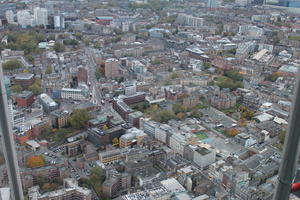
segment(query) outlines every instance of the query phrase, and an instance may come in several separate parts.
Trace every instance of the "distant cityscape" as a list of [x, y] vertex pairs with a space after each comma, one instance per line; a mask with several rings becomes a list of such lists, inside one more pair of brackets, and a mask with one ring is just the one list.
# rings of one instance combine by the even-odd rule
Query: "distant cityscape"
[[[274, 197], [290, 115], [300, 61], [300, 1], [296, 0], [114, 0], [107, 1], [101, 0], [41, 0], [11, 1], [1, 0], [0, 5], [0, 46], [3, 84], [7, 102], [7, 120], [12, 132], [2, 130], [0, 154], [0, 200], [8, 200], [15, 195], [9, 183], [14, 179], [23, 185], [18, 188], [25, 200], [179, 200], [270, 200]], [[16, 153], [15, 157], [5, 151], [12, 140]], [[294, 182], [300, 181], [300, 167], [298, 163]], [[289, 199], [299, 199], [299, 193], [292, 193]], [[10, 177], [11, 170], [15, 170], [18, 176]]]

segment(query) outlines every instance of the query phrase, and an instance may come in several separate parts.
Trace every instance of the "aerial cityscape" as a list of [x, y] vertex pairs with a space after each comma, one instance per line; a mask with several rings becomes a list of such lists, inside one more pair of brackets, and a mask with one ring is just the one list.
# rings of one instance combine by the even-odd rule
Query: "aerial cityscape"
[[[271, 200], [274, 196], [288, 128], [293, 99], [295, 93], [300, 61], [300, 0], [294, 0], [68, 0], [0, 0], [0, 46], [1, 58], [0, 83], [4, 101], [1, 100], [0, 191], [1, 200], [223, 200]], [[300, 166], [298, 166], [294, 182], [300, 181]], [[300, 199], [300, 193], [292, 193], [289, 199]]]

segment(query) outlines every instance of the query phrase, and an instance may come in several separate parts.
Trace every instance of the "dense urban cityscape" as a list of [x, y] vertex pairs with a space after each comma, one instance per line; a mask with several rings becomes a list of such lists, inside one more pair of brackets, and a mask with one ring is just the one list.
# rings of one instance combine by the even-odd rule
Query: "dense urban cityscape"
[[[8, 200], [12, 194], [9, 172], [15, 170], [21, 186], [20, 190], [26, 200], [226, 200], [272, 200], [275, 191], [289, 119], [300, 60], [300, 0], [292, 0], [86, 0], [0, 0], [0, 46], [3, 75], [3, 89], [7, 99], [8, 120], [11, 131], [1, 133], [3, 142], [0, 149], [0, 200]], [[8, 150], [5, 134], [13, 139], [13, 145], [16, 150], [16, 170], [9, 167], [4, 149]], [[298, 199], [299, 194], [293, 193], [289, 199]], [[294, 181], [300, 181], [300, 168]]]

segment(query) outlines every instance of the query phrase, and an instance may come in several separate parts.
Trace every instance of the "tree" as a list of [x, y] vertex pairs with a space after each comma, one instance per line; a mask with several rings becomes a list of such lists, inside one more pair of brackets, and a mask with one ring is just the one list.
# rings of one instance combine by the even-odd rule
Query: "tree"
[[164, 123], [170, 120], [170, 119], [174, 119], [176, 118], [175, 114], [171, 111], [167, 110], [163, 110], [159, 112], [154, 118], [158, 121], [162, 123]]
[[65, 50], [65, 46], [63, 44], [59, 43], [55, 43], [53, 47], [53, 48], [57, 53], [62, 52], [66, 51]]
[[187, 107], [183, 106], [181, 103], [177, 103], [173, 105], [172, 108], [173, 112], [176, 114], [180, 113], [181, 112], [186, 112], [187, 111]]
[[52, 72], [52, 67], [51, 66], [47, 66], [45, 73], [46, 74], [51, 74]]
[[287, 131], [281, 130], [278, 135], [279, 140], [281, 144], [284, 144], [286, 132]]
[[54, 183], [45, 183], [44, 185], [43, 183], [42, 190], [46, 192], [47, 192], [56, 190], [58, 187], [58, 185]]
[[176, 114], [176, 118], [179, 120], [181, 120], [185, 118], [185, 114], [182, 112], [178, 112], [180, 113]]
[[178, 78], [180, 76], [176, 73], [172, 73], [171, 78], [174, 79]]
[[17, 59], [11, 59], [13, 60], [6, 61], [6, 62], [2, 64], [3, 69], [8, 70], [12, 70], [17, 69], [22, 67], [21, 61], [20, 63]]
[[117, 138], [113, 138], [112, 142], [113, 144], [113, 146], [118, 146], [119, 144], [119, 139]]
[[30, 91], [35, 95], [39, 95], [42, 91], [41, 84], [41, 80], [39, 79], [35, 79], [37, 80], [33, 83], [35, 84], [32, 84], [29, 88]]
[[224, 75], [235, 81], [243, 81], [243, 77], [239, 72], [239, 71], [235, 69], [233, 69], [225, 71]]
[[225, 134], [227, 134], [229, 136], [233, 137], [240, 133], [241, 132], [237, 129], [233, 128], [229, 129], [227, 129], [225, 130]]
[[72, 127], [76, 129], [80, 129], [85, 127], [87, 123], [90, 118], [88, 111], [85, 109], [76, 109], [72, 114], [69, 119], [69, 122]]
[[22, 87], [19, 85], [15, 85], [11, 86], [11, 88], [12, 92], [17, 93], [21, 93], [22, 91]]
[[104, 68], [100, 67], [98, 67], [97, 69], [96, 67], [95, 73], [96, 79], [99, 80], [100, 78], [105, 76]]
[[54, 42], [55, 38], [55, 34], [50, 34], [48, 37], [49, 42], [50, 41], [53, 40]]
[[105, 125], [104, 124], [102, 128], [104, 131], [109, 129], [109, 128], [106, 124]]
[[83, 33], [77, 32], [73, 35], [77, 38], [75, 39], [82, 40], [83, 35], [81, 34]]
[[197, 118], [201, 118], [203, 115], [198, 109], [194, 109], [191, 113], [191, 117]]
[[43, 167], [45, 165], [45, 161], [43, 156], [41, 155], [37, 155], [39, 156], [32, 156], [27, 159], [27, 167], [32, 168]]
[[31, 63], [34, 63], [34, 57], [31, 55], [26, 55], [26, 59]]

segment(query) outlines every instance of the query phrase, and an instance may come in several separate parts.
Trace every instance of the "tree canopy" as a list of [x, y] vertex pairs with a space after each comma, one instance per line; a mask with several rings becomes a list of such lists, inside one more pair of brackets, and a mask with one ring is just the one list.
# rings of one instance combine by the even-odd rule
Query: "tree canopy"
[[51, 74], [52, 72], [52, 67], [51, 66], [47, 66], [45, 73], [46, 74]]
[[55, 43], [53, 47], [53, 48], [57, 53], [62, 52], [66, 51], [65, 50], [65, 46], [63, 44], [59, 43]]
[[29, 90], [35, 95], [39, 95], [42, 91], [41, 85], [41, 81], [40, 79], [36, 79], [34, 83], [29, 87]]
[[45, 161], [43, 156], [41, 155], [37, 155], [39, 156], [32, 156], [27, 159], [27, 167], [32, 168], [43, 167], [45, 165]]
[[85, 127], [86, 125], [86, 124], [90, 118], [88, 111], [85, 109], [76, 109], [72, 114], [69, 119], [69, 122], [72, 127], [76, 129], [80, 129]]
[[2, 64], [3, 69], [8, 70], [12, 70], [17, 69], [22, 67], [22, 66], [21, 62], [16, 59], [11, 59], [13, 60], [6, 61], [6, 62]]

